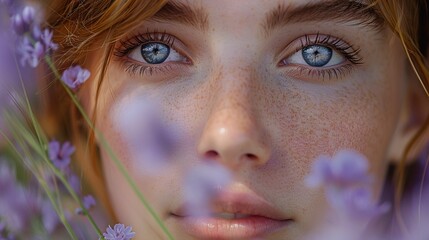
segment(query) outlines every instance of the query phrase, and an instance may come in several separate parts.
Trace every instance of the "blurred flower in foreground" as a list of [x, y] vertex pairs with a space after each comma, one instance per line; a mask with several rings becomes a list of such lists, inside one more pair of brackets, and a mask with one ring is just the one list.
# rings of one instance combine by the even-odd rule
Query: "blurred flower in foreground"
[[36, 10], [31, 6], [25, 6], [21, 11], [16, 13], [11, 17], [11, 21], [12, 27], [18, 39], [17, 40], [18, 44], [17, 49], [18, 52], [21, 57], [20, 62], [22, 66], [28, 65], [34, 68], [37, 67], [40, 61], [46, 54], [50, 54], [54, 50], [58, 49], [58, 45], [52, 41], [52, 32], [48, 29], [40, 30], [40, 22], [36, 16]]
[[187, 205], [186, 213], [195, 216], [206, 216], [210, 214], [210, 205], [222, 189], [223, 189], [232, 182], [232, 174], [227, 168], [215, 162], [204, 162], [199, 165], [190, 169], [186, 176], [184, 186], [184, 200]]
[[127, 147], [136, 166], [147, 174], [156, 174], [168, 167], [168, 165], [173, 146], [175, 131], [173, 127], [164, 123], [164, 121], [156, 104], [144, 97], [136, 97], [134, 98], [126, 98], [123, 102], [116, 106], [116, 110], [112, 112], [115, 124], [123, 137]]
[[368, 174], [368, 164], [367, 160], [364, 156], [357, 152], [349, 150], [342, 150], [331, 158], [324, 156], [317, 158], [313, 165], [312, 171], [306, 179], [306, 182], [309, 187], [318, 187], [322, 186], [325, 190], [327, 200], [333, 211], [328, 214], [327, 224], [321, 226], [322, 228], [316, 235], [317, 237], [309, 239], [327, 239], [331, 240], [342, 239], [360, 239], [365, 227], [370, 221], [384, 213], [388, 212], [390, 205], [386, 203], [379, 205], [374, 200], [372, 195], [371, 178]]
[[49, 200], [43, 199], [39, 193], [38, 195], [38, 186], [30, 186], [25, 188], [16, 180], [14, 171], [1, 160], [0, 171], [0, 219], [3, 220], [7, 228], [13, 233], [19, 233], [28, 230], [31, 225], [31, 220], [35, 218], [40, 218], [46, 231], [49, 233], [53, 232], [60, 222]]
[[59, 141], [54, 140], [50, 142], [49, 143], [49, 148], [48, 150], [50, 159], [56, 167], [62, 170], [65, 170], [69, 165], [71, 161], [71, 156], [74, 152], [75, 151], [75, 147], [70, 144], [70, 142], [66, 142], [61, 145]]
[[126, 228], [124, 224], [116, 224], [112, 229], [110, 225], [108, 228], [107, 228], [105, 233], [103, 233], [105, 240], [130, 240], [135, 236], [135, 232], [132, 232], [132, 227], [128, 226]]
[[[88, 211], [96, 205], [96, 201], [92, 195], [85, 195], [82, 200], [84, 208]], [[78, 214], [84, 214], [83, 209], [79, 208], [78, 208], [74, 211]]]
[[77, 90], [82, 84], [86, 82], [90, 76], [90, 74], [89, 70], [85, 69], [78, 65], [69, 68], [64, 71], [62, 75], [61, 79], [67, 86], [73, 90]]
[[14, 234], [8, 233], [7, 227], [6, 229], [6, 224], [2, 222], [0, 222], [0, 240], [13, 240], [15, 239], [13, 235]]

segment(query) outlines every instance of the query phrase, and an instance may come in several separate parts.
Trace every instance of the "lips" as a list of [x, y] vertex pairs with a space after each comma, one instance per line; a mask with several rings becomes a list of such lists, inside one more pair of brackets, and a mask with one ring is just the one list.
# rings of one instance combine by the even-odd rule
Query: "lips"
[[173, 218], [186, 233], [198, 239], [249, 239], [266, 236], [291, 224], [293, 219], [285, 216], [277, 209], [260, 197], [254, 194], [243, 193], [223, 192], [215, 199], [211, 205], [210, 214], [203, 216], [195, 216], [189, 215], [186, 211], [190, 206], [186, 204], [182, 205], [178, 210], [172, 213]]

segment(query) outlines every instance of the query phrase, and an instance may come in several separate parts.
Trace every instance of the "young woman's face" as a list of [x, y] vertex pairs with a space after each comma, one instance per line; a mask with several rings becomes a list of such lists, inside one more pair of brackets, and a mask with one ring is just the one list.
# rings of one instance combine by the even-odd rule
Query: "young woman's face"
[[[391, 147], [407, 93], [407, 63], [399, 42], [374, 11], [362, 5], [342, 0], [332, 1], [292, 0], [176, 0], [170, 2], [156, 15], [128, 33], [115, 47], [115, 52], [100, 90], [99, 103], [96, 109], [98, 126], [148, 201], [177, 239], [298, 239], [312, 228], [326, 209], [323, 192], [305, 187], [304, 180], [315, 158], [322, 154], [332, 154], [341, 149], [355, 149], [369, 158], [371, 173], [375, 176], [374, 193], [378, 195], [382, 187]], [[214, 161], [229, 169], [233, 175], [231, 183], [222, 189], [215, 205], [209, 211], [217, 216], [190, 221], [183, 209], [185, 205], [184, 180], [189, 169], [205, 161]], [[124, 179], [116, 166], [102, 149], [102, 162], [109, 196], [119, 221], [131, 225], [137, 233], [138, 239], [159, 239], [162, 233]], [[166, 164], [151, 174], [143, 164], [147, 155], [133, 153], [138, 146], [144, 149], [144, 141], [131, 144], [127, 135], [148, 129], [169, 134], [169, 129], [175, 129], [169, 138], [168, 153], [158, 155], [170, 157]], [[151, 115], [142, 100], [155, 104], [160, 120]], [[225, 213], [240, 213], [245, 215], [228, 220]], [[135, 128], [126, 130], [128, 117]], [[93, 97], [97, 83], [93, 81], [91, 89]], [[89, 108], [93, 108], [93, 100], [89, 100]], [[157, 125], [150, 128], [150, 121]]]

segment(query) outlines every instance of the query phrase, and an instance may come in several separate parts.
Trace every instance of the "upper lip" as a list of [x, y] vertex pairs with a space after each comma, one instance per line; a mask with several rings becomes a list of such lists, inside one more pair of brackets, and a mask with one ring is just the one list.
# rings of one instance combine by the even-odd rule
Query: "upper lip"
[[[230, 192], [220, 192], [216, 197], [209, 205], [210, 207], [209, 212], [212, 214], [226, 213], [237, 214], [246, 214], [244, 215], [263, 217], [271, 219], [280, 221], [287, 220], [291, 220], [291, 218], [284, 215], [281, 211], [277, 209], [264, 199], [257, 195], [252, 193]], [[175, 211], [172, 214], [179, 217], [190, 217], [186, 210], [192, 207], [188, 203], [184, 203]]]

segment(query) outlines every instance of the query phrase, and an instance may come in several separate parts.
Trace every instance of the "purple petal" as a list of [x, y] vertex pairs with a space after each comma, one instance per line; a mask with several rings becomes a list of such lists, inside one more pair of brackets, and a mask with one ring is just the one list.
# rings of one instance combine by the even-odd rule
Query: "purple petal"
[[345, 184], [356, 184], [365, 183], [369, 180], [368, 175], [368, 163], [366, 158], [361, 154], [357, 152], [350, 150], [342, 150], [336, 154], [333, 158], [331, 166], [331, 169], [334, 179], [340, 183]]
[[215, 162], [205, 162], [200, 165], [191, 168], [185, 179], [184, 188], [185, 200], [187, 207], [186, 211], [191, 215], [198, 216], [204, 216], [210, 214], [209, 204], [214, 201], [219, 191], [229, 184], [232, 179], [232, 175], [230, 171], [221, 165]]
[[22, 12], [22, 18], [26, 24], [30, 25], [33, 24], [33, 23], [35, 19], [35, 10], [34, 8], [30, 6], [25, 6]]
[[313, 164], [312, 168], [311, 173], [307, 176], [306, 181], [307, 186], [312, 187], [317, 187], [322, 185], [332, 178], [332, 174], [330, 164], [331, 159], [327, 156], [323, 155], [319, 157], [318, 157]]
[[87, 195], [83, 197], [83, 203], [84, 207], [88, 210], [95, 206], [96, 204], [96, 202], [93, 196], [91, 195]]
[[88, 70], [84, 69], [77, 65], [69, 68], [64, 71], [61, 78], [64, 83], [73, 90], [77, 90], [89, 77], [90, 76], [90, 72]]

